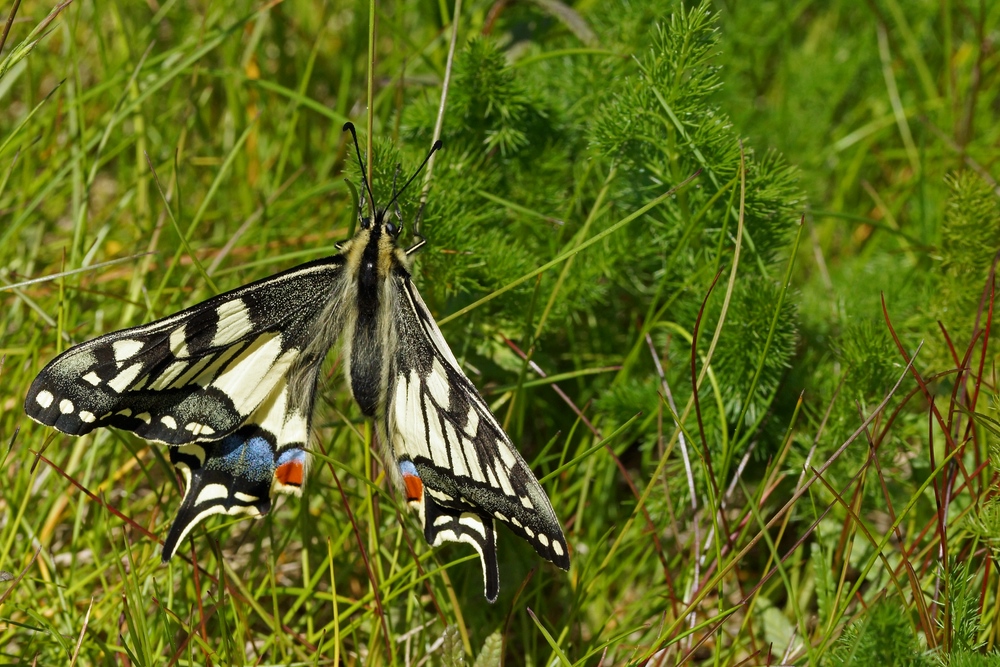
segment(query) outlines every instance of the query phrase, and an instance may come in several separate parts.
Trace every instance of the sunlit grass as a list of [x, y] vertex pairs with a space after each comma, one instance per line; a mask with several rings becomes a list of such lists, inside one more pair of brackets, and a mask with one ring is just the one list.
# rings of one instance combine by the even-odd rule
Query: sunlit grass
[[[871, 16], [845, 1], [811, 14], [782, 14], [765, 25], [731, 8], [721, 12], [722, 55], [720, 99], [739, 129], [724, 147], [725, 134], [621, 139], [609, 101], [592, 92], [622, 71], [642, 82], [654, 14], [666, 25], [673, 5], [633, 3], [626, 9], [516, 3], [465, 7], [443, 151], [432, 178], [417, 279], [448, 341], [546, 488], [573, 551], [569, 574], [541, 561], [526, 543], [500, 529], [501, 595], [495, 606], [484, 602], [479, 558], [463, 544], [431, 550], [386, 474], [366, 424], [344, 385], [335, 353], [326, 362], [314, 424], [312, 469], [302, 498], [283, 498], [264, 521], [213, 517], [200, 526], [165, 567], [159, 549], [181, 497], [164, 448], [110, 429], [74, 439], [29, 421], [20, 407], [31, 380], [61, 350], [105, 332], [149, 321], [298, 263], [331, 254], [355, 223], [358, 178], [341, 126], [367, 124], [369, 6], [343, 3], [97, 4], [79, 0], [48, 20], [48, 6], [21, 4], [0, 58], [0, 664], [457, 664], [456, 655], [515, 665], [857, 664], [874, 638], [917, 665], [933, 651], [972, 663], [997, 642], [994, 478], [989, 459], [1000, 428], [994, 410], [990, 234], [960, 255], [960, 238], [938, 248], [941, 220], [991, 219], [995, 72], [969, 76], [976, 35], [996, 29], [997, 12], [938, 31], [935, 9]], [[376, 194], [387, 192], [396, 161], [414, 165], [427, 150], [447, 61], [452, 5], [414, 2], [378, 9], [373, 105]], [[509, 93], [493, 134], [478, 125], [476, 87], [485, 80]], [[478, 43], [468, 49], [496, 67], [492, 78], [461, 69], [467, 40], [491, 32], [503, 58]], [[653, 119], [672, 132], [695, 122], [673, 113], [679, 97], [647, 99]], [[808, 206], [782, 166], [761, 157], [776, 144], [801, 170]], [[919, 43], [939, 36], [948, 56], [924, 56]], [[965, 168], [974, 180], [944, 181], [947, 172]], [[419, 206], [416, 194], [403, 204], [409, 222]], [[667, 243], [649, 271], [649, 248]]]

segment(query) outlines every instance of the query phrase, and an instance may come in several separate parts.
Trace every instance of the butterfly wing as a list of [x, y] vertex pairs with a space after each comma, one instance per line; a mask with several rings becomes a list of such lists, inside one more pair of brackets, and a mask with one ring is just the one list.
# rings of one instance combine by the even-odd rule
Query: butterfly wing
[[306, 470], [307, 458], [304, 448], [285, 442], [258, 425], [250, 423], [220, 441], [196, 443], [170, 448], [170, 459], [185, 480], [184, 497], [163, 546], [162, 559], [166, 563], [174, 554], [179, 544], [200, 521], [215, 514], [262, 516], [269, 512], [274, 493], [279, 492], [299, 494]]
[[75, 436], [104, 425], [129, 430], [147, 439], [171, 444], [170, 459], [185, 480], [185, 495], [163, 546], [163, 561], [170, 560], [183, 538], [203, 519], [214, 514], [263, 516], [269, 511], [274, 492], [299, 493], [306, 471], [306, 447], [318, 373], [325, 354], [342, 330], [343, 258], [335, 256], [306, 264], [217, 296], [164, 319], [102, 336], [67, 350], [44, 368], [29, 388], [24, 409], [33, 419]]
[[317, 377], [320, 366], [319, 362], [295, 369], [238, 429], [221, 440], [191, 443], [170, 449], [170, 459], [185, 481], [184, 497], [163, 546], [162, 559], [165, 563], [172, 557], [181, 541], [200, 521], [214, 514], [262, 516], [268, 514], [275, 493], [300, 494], [308, 463], [306, 452]]
[[383, 430], [396, 458], [409, 502], [417, 506], [429, 544], [453, 541], [470, 543], [479, 552], [483, 565], [487, 599], [495, 601], [499, 586], [494, 520], [498, 519], [533, 546], [537, 553], [565, 570], [569, 567], [568, 548], [560, 525], [545, 492], [460, 366], [407, 274], [396, 281], [399, 289], [395, 328], [398, 339], [394, 372], [391, 372]]
[[33, 381], [25, 401], [25, 410], [31, 418], [71, 435], [83, 435], [98, 427], [110, 426], [134, 432], [145, 439], [174, 445], [221, 439], [241, 426], [297, 367], [318, 361], [302, 357], [313, 347], [312, 338], [318, 326], [336, 330], [338, 277], [344, 260], [339, 255], [303, 265], [215, 297], [161, 320], [104, 335], [66, 350], [46, 366]]

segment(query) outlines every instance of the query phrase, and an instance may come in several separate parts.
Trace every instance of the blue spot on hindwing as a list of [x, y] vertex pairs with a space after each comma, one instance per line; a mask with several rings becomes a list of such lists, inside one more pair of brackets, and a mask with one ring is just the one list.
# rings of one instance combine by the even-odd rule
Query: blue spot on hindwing
[[275, 467], [279, 467], [285, 464], [293, 462], [297, 462], [301, 464], [305, 464], [305, 451], [296, 447], [283, 451], [279, 456]]
[[217, 442], [209, 451], [204, 466], [205, 470], [216, 470], [226, 472], [233, 476], [252, 482], [269, 482], [275, 470], [274, 451], [272, 444], [258, 433], [249, 437], [238, 431]]

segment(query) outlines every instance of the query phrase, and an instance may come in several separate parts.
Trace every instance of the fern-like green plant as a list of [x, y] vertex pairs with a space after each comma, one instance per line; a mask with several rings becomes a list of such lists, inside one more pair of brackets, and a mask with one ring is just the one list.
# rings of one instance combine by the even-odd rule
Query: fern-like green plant
[[896, 601], [882, 600], [868, 609], [867, 613], [847, 627], [831, 651], [825, 655], [824, 667], [870, 667], [875, 664], [887, 667], [935, 667], [938, 663], [923, 647], [915, 634], [906, 609]]

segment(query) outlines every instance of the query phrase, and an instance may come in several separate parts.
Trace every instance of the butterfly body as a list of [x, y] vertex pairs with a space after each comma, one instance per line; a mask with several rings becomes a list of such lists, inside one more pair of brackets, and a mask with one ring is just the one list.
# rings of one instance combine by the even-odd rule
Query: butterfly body
[[29, 389], [24, 408], [31, 418], [69, 434], [81, 435], [103, 426], [119, 428], [171, 446], [170, 459], [185, 481], [185, 496], [164, 544], [163, 558], [166, 562], [195, 525], [211, 514], [266, 515], [277, 492], [299, 494], [308, 466], [307, 445], [320, 368], [329, 350], [339, 342], [345, 377], [362, 413], [373, 421], [394, 480], [420, 519], [426, 539], [433, 547], [448, 541], [471, 543], [482, 559], [487, 599], [495, 601], [499, 588], [495, 523], [497, 518], [530, 543], [540, 555], [566, 570], [570, 562], [564, 536], [547, 496], [458, 363], [412, 282], [410, 253], [396, 244], [400, 229], [381, 210], [371, 218], [361, 216], [358, 232], [342, 244], [338, 255], [310, 262], [217, 296], [161, 320], [102, 336], [63, 352], [43, 369]]

